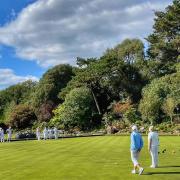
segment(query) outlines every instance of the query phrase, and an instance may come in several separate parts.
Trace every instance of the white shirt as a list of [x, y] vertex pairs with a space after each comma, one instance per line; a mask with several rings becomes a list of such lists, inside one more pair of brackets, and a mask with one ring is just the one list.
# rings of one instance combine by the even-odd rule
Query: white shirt
[[4, 130], [2, 129], [0, 133], [2, 137], [3, 135], [4, 137]]
[[48, 130], [45, 128], [43, 131], [43, 133], [47, 135], [48, 134]]
[[12, 129], [8, 128], [6, 131], [8, 135], [11, 135], [12, 133]]
[[159, 145], [159, 141], [158, 134], [157, 132], [150, 132], [148, 135], [148, 140], [150, 141], [151, 139], [151, 146], [158, 146]]

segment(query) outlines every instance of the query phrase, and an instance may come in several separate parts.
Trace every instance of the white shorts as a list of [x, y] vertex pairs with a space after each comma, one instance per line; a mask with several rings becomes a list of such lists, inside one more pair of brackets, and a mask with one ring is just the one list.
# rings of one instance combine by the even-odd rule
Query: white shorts
[[131, 151], [131, 159], [134, 165], [135, 166], [139, 164], [138, 162], [139, 156], [139, 152], [135, 151]]

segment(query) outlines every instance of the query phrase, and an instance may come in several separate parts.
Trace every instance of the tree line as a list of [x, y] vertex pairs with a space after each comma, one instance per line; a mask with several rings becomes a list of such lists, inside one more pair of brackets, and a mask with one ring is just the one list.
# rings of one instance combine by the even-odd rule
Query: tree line
[[13, 128], [22, 129], [46, 125], [59, 127], [66, 130], [72, 129], [89, 130], [111, 124], [115, 122], [135, 123], [136, 122], [158, 124], [165, 122], [169, 122], [174, 123], [178, 121], [180, 110], [180, 14], [180, 0], [175, 0], [162, 12], [155, 12], [155, 16], [152, 34], [147, 37], [148, 48], [144, 49], [144, 43], [139, 39], [126, 39], [122, 42], [114, 47], [105, 51], [100, 58], [84, 58], [78, 57], [76, 62], [77, 66], [72, 66], [68, 64], [60, 64], [48, 70], [38, 82], [28, 81], [11, 86], [4, 90], [0, 90], [0, 122], [1, 126], [11, 125]]

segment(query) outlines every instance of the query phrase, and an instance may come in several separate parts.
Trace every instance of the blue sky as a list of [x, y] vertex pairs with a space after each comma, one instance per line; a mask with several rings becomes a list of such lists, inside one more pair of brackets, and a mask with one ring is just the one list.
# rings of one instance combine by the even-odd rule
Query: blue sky
[[[18, 77], [23, 77], [29, 76], [30, 75], [35, 77], [40, 78], [44, 72], [45, 72], [46, 68], [43, 68], [37, 65], [37, 63], [33, 61], [26, 61], [25, 59], [17, 57], [14, 48], [10, 46], [2, 45], [1, 43], [0, 48], [0, 69], [10, 69], [14, 72], [13, 74]], [[36, 1], [37, 0], [1, 0], [0, 11], [0, 26], [2, 27], [6, 25], [8, 23], [16, 19], [16, 16], [21, 12], [23, 8], [27, 7], [30, 4]], [[8, 86], [15, 83], [12, 82], [8, 83], [7, 84], [3, 82], [2, 85], [0, 82], [0, 89], [3, 89]], [[20, 81], [18, 80], [17, 80], [18, 83]], [[22, 78], [22, 82], [24, 79]], [[16, 79], [15, 82], [16, 83]]]
[[139, 38], [143, 40], [152, 30], [154, 14], [154, 10], [165, 10], [163, 9], [173, 1], [169, 0], [110, 0], [93, 0], [89, 1], [85, 0], [1, 0], [0, 3], [0, 89], [3, 89], [13, 84], [27, 80], [27, 79], [38, 80], [48, 68], [61, 63], [69, 63], [73, 65], [75, 64], [76, 57], [98, 57], [108, 48], [112, 47], [126, 38]]

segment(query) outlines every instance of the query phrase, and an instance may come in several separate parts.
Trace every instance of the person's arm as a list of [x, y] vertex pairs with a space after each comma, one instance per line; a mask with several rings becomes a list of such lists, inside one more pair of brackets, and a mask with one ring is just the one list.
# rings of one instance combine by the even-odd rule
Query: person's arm
[[135, 148], [134, 143], [134, 138], [132, 133], [131, 136], [131, 150], [133, 150]]
[[140, 138], [140, 148], [139, 152], [141, 150], [144, 144], [142, 137], [141, 135]]
[[148, 139], [148, 151], [150, 151], [152, 142], [152, 139], [149, 134]]
[[131, 135], [131, 149], [135, 150], [139, 150], [138, 149], [136, 142], [135, 137], [132, 133]]
[[158, 144], [159, 147], [160, 143], [158, 134], [157, 132]]

